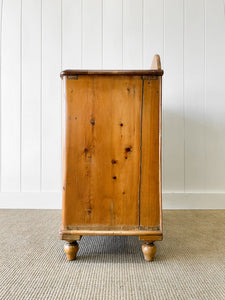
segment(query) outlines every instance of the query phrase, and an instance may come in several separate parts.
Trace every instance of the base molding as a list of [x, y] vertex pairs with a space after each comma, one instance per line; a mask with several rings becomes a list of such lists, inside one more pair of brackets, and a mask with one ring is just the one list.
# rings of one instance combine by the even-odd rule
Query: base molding
[[156, 231], [148, 230], [143, 230], [133, 229], [133, 226], [129, 229], [116, 229], [112, 226], [101, 226], [101, 231], [99, 228], [98, 230], [91, 227], [92, 226], [87, 226], [86, 229], [80, 229], [72, 230], [60, 229], [59, 234], [59, 238], [63, 240], [67, 240], [67, 239], [71, 240], [71, 237], [75, 236], [92, 235], [99, 235], [122, 236], [142, 236], [148, 238], [151, 236], [153, 240], [162, 240], [162, 231], [160, 230]]
[[163, 193], [163, 201], [162, 205], [163, 209], [225, 209], [225, 193]]
[[62, 200], [61, 193], [59, 192], [1, 192], [0, 195], [0, 209], [61, 209], [62, 205]]
[[[53, 192], [0, 192], [0, 209], [61, 209], [62, 205], [61, 199], [61, 192]], [[163, 201], [162, 205], [163, 209], [225, 209], [225, 193], [169, 193], [165, 192], [163, 195]]]

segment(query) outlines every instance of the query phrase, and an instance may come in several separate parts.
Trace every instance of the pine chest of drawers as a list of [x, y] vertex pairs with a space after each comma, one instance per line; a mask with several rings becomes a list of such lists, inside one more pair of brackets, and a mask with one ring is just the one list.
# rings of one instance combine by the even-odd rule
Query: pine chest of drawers
[[161, 81], [163, 73], [160, 66], [160, 58], [156, 54], [151, 70], [121, 71], [102, 71], [66, 70], [61, 73], [64, 88], [63, 107], [63, 151], [62, 226], [59, 234], [61, 239], [67, 241], [64, 248], [68, 260], [75, 260], [78, 249], [78, 242], [83, 235], [128, 235], [137, 236], [144, 241], [142, 250], [147, 261], [153, 260], [156, 250], [155, 241], [162, 240], [161, 187]]

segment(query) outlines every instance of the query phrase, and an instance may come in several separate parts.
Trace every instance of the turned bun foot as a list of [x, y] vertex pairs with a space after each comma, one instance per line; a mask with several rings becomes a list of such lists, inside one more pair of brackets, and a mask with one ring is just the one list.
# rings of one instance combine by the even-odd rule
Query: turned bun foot
[[144, 255], [145, 260], [148, 261], [153, 261], [154, 259], [154, 258], [156, 251], [156, 247], [153, 242], [145, 242], [142, 246], [142, 251]]
[[76, 257], [79, 247], [78, 243], [75, 241], [71, 242], [66, 242], [64, 246], [64, 251], [67, 257], [68, 262], [69, 261], [77, 259], [76, 258]]

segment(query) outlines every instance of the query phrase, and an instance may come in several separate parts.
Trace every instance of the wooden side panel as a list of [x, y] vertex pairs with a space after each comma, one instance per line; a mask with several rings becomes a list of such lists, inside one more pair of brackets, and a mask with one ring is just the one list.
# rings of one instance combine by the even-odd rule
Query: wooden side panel
[[139, 225], [139, 192], [140, 170], [140, 138], [142, 83], [141, 77], [120, 76], [113, 78], [109, 76], [81, 76], [76, 80], [64, 79], [66, 83], [65, 130], [63, 169], [63, 228], [78, 225], [129, 225]]
[[140, 205], [140, 226], [157, 226], [161, 225], [161, 78], [159, 77], [156, 79], [144, 80], [143, 102], [142, 125], [142, 148], [141, 171], [141, 182]]

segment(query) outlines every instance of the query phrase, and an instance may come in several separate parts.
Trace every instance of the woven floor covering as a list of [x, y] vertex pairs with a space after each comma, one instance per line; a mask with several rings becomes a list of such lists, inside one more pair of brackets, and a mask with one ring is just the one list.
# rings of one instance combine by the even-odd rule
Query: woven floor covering
[[225, 300], [225, 210], [185, 210], [164, 211], [163, 215], [164, 223], [164, 241], [156, 242], [157, 250], [155, 262], [145, 262], [141, 250], [141, 243], [137, 237], [114, 237], [106, 236], [90, 237], [84, 236], [79, 243], [80, 247], [76, 261], [67, 261], [63, 249], [64, 242], [58, 239], [58, 230], [61, 224], [61, 210], [0, 210], [0, 234], [1, 238], [0, 251], [0, 299], [111, 299], [193, 299], [197, 300], [204, 299]]

